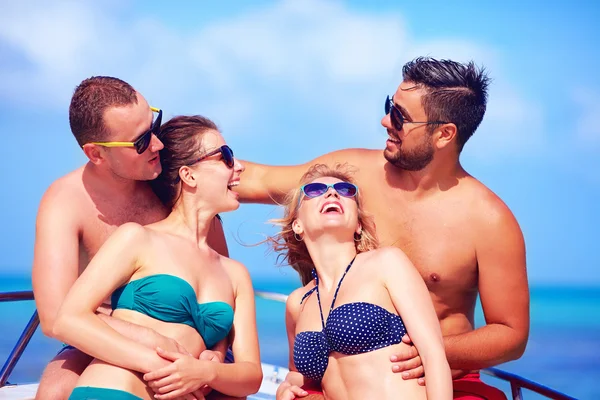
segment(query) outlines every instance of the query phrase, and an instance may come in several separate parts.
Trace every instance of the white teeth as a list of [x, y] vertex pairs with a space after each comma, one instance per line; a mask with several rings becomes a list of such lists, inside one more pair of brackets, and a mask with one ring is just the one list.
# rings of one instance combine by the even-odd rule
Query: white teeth
[[321, 213], [326, 213], [330, 211], [335, 211], [342, 212], [341, 208], [339, 205], [335, 204], [328, 204], [322, 209]]
[[237, 186], [239, 185], [239, 181], [235, 181], [237, 182], [232, 182], [228, 184], [228, 188], [235, 187], [233, 186]]

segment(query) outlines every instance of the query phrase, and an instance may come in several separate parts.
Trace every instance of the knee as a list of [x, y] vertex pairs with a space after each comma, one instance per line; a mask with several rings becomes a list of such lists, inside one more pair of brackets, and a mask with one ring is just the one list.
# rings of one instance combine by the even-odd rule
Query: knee
[[45, 380], [41, 380], [36, 394], [35, 400], [67, 400], [76, 384], [77, 379], [47, 379]]
[[92, 358], [76, 350], [66, 350], [50, 362], [42, 374], [36, 395], [36, 400], [64, 400], [68, 399], [80, 376], [90, 362]]

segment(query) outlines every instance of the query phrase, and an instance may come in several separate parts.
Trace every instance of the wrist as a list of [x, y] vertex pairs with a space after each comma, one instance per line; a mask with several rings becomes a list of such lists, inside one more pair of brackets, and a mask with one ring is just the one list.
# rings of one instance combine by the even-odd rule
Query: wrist
[[223, 364], [210, 361], [200, 360], [196, 360], [204, 366], [199, 365], [199, 367], [202, 367], [200, 373], [205, 375], [207, 384], [208, 386], [212, 387], [217, 378], [218, 374], [217, 368]]

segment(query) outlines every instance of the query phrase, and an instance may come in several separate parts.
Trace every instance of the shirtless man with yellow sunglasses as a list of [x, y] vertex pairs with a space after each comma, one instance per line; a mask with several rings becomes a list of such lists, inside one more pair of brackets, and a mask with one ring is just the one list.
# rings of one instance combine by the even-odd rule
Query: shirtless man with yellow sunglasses
[[[72, 98], [69, 113], [71, 130], [89, 160], [86, 164], [53, 182], [42, 198], [37, 216], [35, 246], [32, 279], [36, 304], [44, 334], [53, 337], [53, 322], [64, 298], [77, 278], [104, 242], [117, 227], [126, 222], [135, 222], [143, 225], [164, 219], [169, 211], [154, 194], [148, 183], [159, 175], [162, 169], [158, 152], [164, 147], [160, 139], [162, 111], [149, 105], [144, 97], [126, 82], [113, 77], [93, 77], [83, 81], [76, 89]], [[73, 388], [80, 374], [91, 361], [91, 357], [71, 347], [65, 347], [48, 365], [40, 381], [37, 399], [66, 399]], [[178, 344], [148, 329], [109, 317], [110, 307], [97, 310], [109, 325], [122, 334], [154, 348], [159, 345], [177, 348]], [[214, 220], [208, 243], [219, 253], [227, 255], [227, 248], [220, 222]]]

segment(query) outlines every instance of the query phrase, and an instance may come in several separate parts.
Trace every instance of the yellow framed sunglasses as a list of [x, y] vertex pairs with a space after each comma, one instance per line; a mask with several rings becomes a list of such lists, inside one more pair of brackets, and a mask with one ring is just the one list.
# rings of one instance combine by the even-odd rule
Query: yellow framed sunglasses
[[99, 145], [105, 147], [134, 147], [139, 155], [140, 154], [144, 153], [149, 146], [153, 134], [160, 139], [161, 135], [160, 128], [162, 120], [162, 110], [154, 107], [150, 107], [151, 111], [158, 113], [158, 115], [152, 124], [149, 130], [145, 132], [141, 135], [133, 142], [89, 142], [92, 144]]

